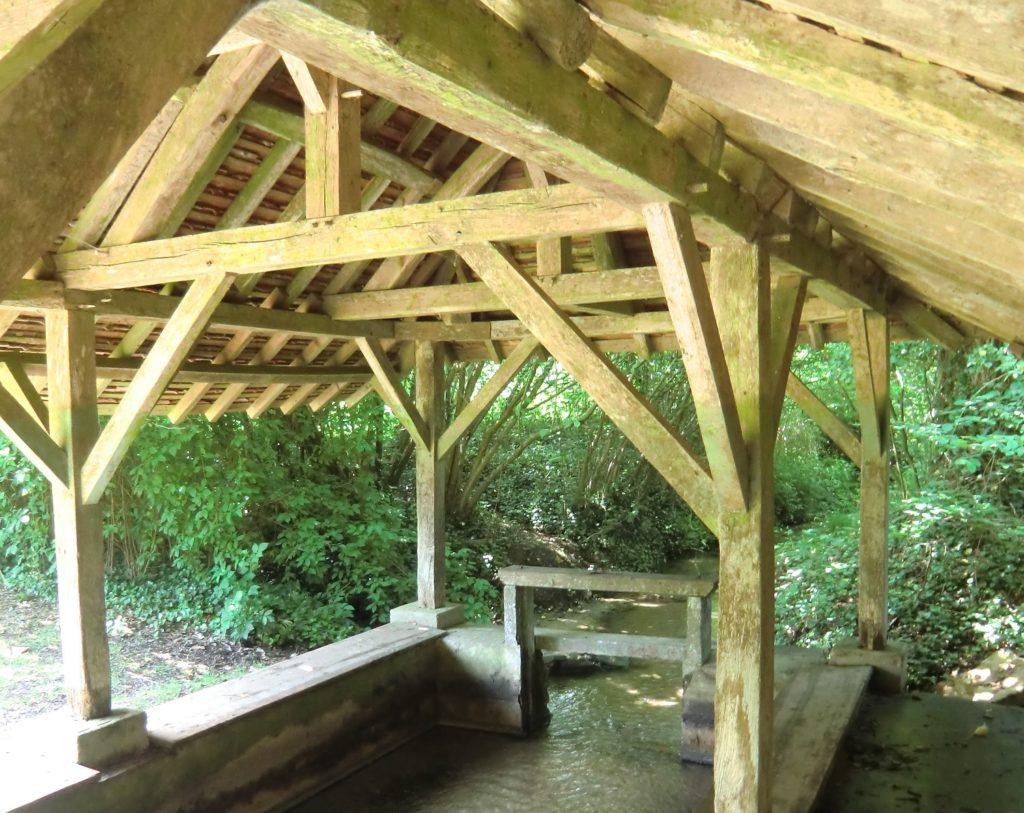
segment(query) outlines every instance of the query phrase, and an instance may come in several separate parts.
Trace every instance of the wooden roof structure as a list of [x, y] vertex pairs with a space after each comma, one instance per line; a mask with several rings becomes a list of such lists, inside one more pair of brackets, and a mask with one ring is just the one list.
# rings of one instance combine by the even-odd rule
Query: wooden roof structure
[[[784, 395], [790, 393], [861, 468], [858, 636], [865, 662], [887, 669], [889, 339], [920, 336], [953, 348], [976, 336], [1024, 344], [1024, 138], [1024, 10], [1005, 0], [865, 0], [582, 0], [7, 0], [0, 16], [0, 428], [52, 482], [66, 678], [72, 708], [87, 720], [110, 712], [109, 661], [104, 623], [101, 496], [146, 415], [221, 415], [350, 403], [376, 389], [416, 441], [419, 606], [445, 608], [443, 459], [540, 346], [557, 359], [720, 539], [721, 575], [715, 745], [717, 811], [770, 810], [774, 618], [771, 461]], [[627, 382], [606, 353], [681, 351], [705, 448], [700, 454]], [[795, 342], [852, 344], [859, 437], [787, 373]], [[441, 371], [445, 357], [502, 362], [471, 403], [445, 427]], [[415, 366], [416, 394], [408, 395], [400, 379]]]
[[[301, 25], [283, 4], [260, 3], [215, 47], [198, 74], [125, 139], [130, 145], [81, 211], [75, 211], [43, 257], [33, 257], [0, 302], [2, 358], [19, 360], [42, 387], [43, 310], [70, 302], [95, 309], [102, 411], [114, 410], [192, 279], [211, 269], [238, 275], [154, 406], [174, 418], [321, 406], [335, 399], [355, 400], [370, 390], [371, 373], [354, 340], [376, 338], [401, 370], [400, 350], [418, 337], [447, 341], [455, 358], [501, 360], [529, 332], [450, 250], [477, 239], [501, 240], [602, 349], [644, 353], [678, 346], [638, 204], [671, 199], [689, 207], [701, 249], [740, 237], [768, 241], [776, 274], [803, 274], [811, 285], [801, 318], [801, 339], [815, 343], [845, 339], [846, 310], [853, 304], [886, 314], [898, 335], [928, 337], [952, 346], [974, 334], [1024, 342], [1020, 188], [1012, 177], [1023, 161], [1024, 82], [1013, 74], [1015, 12], [991, 38], [957, 39], [959, 13], [934, 0], [928, 26], [860, 3], [855, 11], [825, 0], [765, 4], [711, 0], [682, 4], [635, 2], [552, 3], [542, 26], [515, 8], [530, 5], [494, 0], [450, 11], [450, 29], [439, 33], [410, 6], [400, 15], [404, 38], [394, 43], [357, 23], [360, 9], [375, 19], [374, 3], [314, 3]], [[359, 156], [343, 155], [366, 215], [328, 224], [309, 219], [303, 102], [318, 93], [304, 64], [288, 48], [338, 75], [358, 100]], [[69, 2], [15, 3], [0, 31], [13, 41], [17, 27], [64, 15]], [[334, 35], [350, 44], [323, 55], [322, 44]], [[302, 239], [332, 231], [329, 241]], [[111, 125], [97, 121], [96, 139]], [[18, 200], [7, 183], [3, 198]]]

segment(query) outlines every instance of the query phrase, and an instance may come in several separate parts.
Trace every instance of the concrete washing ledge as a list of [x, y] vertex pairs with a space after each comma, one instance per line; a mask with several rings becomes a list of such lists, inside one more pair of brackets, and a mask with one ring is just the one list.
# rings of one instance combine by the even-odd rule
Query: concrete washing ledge
[[25, 743], [37, 742], [55, 729], [53, 720], [29, 720], [5, 757], [0, 751], [0, 813], [79, 813], [96, 810], [123, 813], [183, 813], [283, 810], [441, 723], [519, 734], [531, 729], [523, 701], [518, 652], [504, 645], [502, 628], [461, 626], [448, 630], [410, 621], [393, 623], [152, 708], [147, 711], [85, 725], [98, 731], [113, 726], [145, 736], [126, 739], [133, 745], [116, 765], [100, 758], [97, 769], [78, 764], [78, 752], [25, 753]]

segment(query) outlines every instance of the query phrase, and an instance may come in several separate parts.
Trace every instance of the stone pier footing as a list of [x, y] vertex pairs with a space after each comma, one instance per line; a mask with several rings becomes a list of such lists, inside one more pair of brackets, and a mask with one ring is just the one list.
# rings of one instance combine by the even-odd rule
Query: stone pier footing
[[829, 656], [829, 663], [836, 666], [871, 666], [873, 671], [869, 689], [879, 693], [893, 694], [906, 692], [908, 656], [909, 648], [905, 643], [890, 640], [884, 650], [873, 650], [861, 648], [858, 639], [852, 637], [840, 640], [833, 648]]

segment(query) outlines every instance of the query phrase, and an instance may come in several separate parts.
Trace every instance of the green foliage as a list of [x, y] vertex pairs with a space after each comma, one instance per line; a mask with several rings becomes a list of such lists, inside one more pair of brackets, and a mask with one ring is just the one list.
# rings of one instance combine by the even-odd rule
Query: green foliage
[[[984, 496], [953, 489], [928, 489], [896, 505], [891, 529], [890, 592], [890, 635], [912, 644], [910, 683], [917, 688], [927, 687], [958, 665], [976, 663], [995, 648], [1024, 649], [1024, 530], [1016, 516]], [[777, 547], [777, 636], [781, 642], [830, 647], [838, 637], [856, 634], [858, 519], [855, 511], [832, 515], [826, 525], [783, 534]]]
[[[200, 418], [172, 428], [165, 420], [148, 421], [104, 500], [109, 605], [157, 624], [188, 623], [234, 639], [317, 645], [385, 621], [389, 609], [415, 597], [413, 443], [379, 399], [370, 396], [355, 408], [267, 415], [256, 421], [231, 415], [212, 426]], [[953, 355], [920, 342], [893, 345], [893, 486], [891, 587], [892, 635], [915, 643], [912, 677], [921, 686], [999, 646], [1024, 647], [1021, 628], [1024, 477], [1024, 364], [1001, 345], [983, 344]], [[531, 361], [450, 456], [448, 594], [477, 621], [493, 620], [500, 604], [495, 572], [528, 545], [547, 538], [557, 561], [633, 570], [658, 570], [687, 551], [712, 548], [715, 542], [690, 510], [559, 366], [548, 359]], [[823, 646], [855, 631], [858, 472], [805, 415], [787, 401], [775, 454], [779, 640]], [[54, 560], [48, 486], [12, 447], [0, 445], [0, 579], [21, 591], [54, 594]], [[655, 354], [651, 359], [613, 357], [624, 373], [698, 452], [702, 445], [691, 396], [678, 354]], [[855, 428], [857, 423], [849, 347], [830, 343], [823, 351], [798, 348], [793, 368], [830, 408]], [[446, 392], [449, 418], [470, 402], [494, 366], [454, 364]]]

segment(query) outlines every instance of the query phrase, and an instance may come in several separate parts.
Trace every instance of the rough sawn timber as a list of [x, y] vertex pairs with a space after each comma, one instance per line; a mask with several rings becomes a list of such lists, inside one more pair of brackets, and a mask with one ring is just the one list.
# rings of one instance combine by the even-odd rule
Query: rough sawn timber
[[[0, 61], [0, 221], [5, 225], [0, 239], [0, 255], [4, 260], [0, 278], [0, 293], [29, 269], [84, 205], [174, 93], [204, 59], [208, 50], [230, 26], [234, 17], [246, 4], [239, 0], [228, 0], [212, 5], [204, 0], [153, 0], [141, 10], [136, 0], [106, 0], [84, 19], [68, 19], [77, 26], [69, 33], [63, 25], [37, 28]], [[60, 43], [50, 50], [38, 40], [59, 38]], [[28, 53], [28, 65], [18, 54]]]

